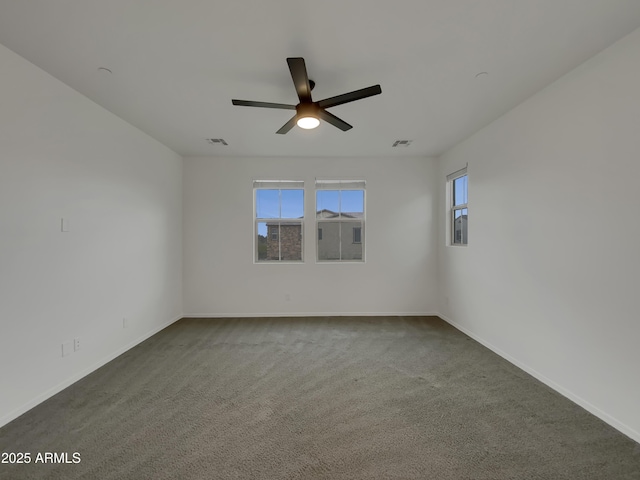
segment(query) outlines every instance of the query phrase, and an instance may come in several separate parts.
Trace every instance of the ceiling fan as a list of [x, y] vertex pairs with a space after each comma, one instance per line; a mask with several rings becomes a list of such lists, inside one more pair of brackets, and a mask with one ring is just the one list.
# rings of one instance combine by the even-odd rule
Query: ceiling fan
[[286, 59], [287, 61], [293, 82], [300, 102], [296, 105], [240, 100], [232, 99], [232, 105], [268, 108], [296, 110], [296, 115], [280, 128], [276, 133], [285, 134], [291, 130], [296, 124], [302, 128], [307, 129], [317, 128], [321, 119], [344, 131], [350, 130], [352, 126], [336, 116], [330, 113], [325, 109], [380, 94], [381, 90], [380, 84], [329, 98], [316, 102], [312, 101], [311, 92], [315, 85], [314, 80], [309, 80], [304, 59], [300, 57]]

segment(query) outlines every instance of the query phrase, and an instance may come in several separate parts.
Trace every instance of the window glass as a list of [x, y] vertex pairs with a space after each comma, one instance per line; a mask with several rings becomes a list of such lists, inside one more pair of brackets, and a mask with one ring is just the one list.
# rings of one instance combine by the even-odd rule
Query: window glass
[[364, 191], [360, 190], [341, 190], [341, 204], [340, 213], [345, 214], [360, 214], [359, 217], [364, 213]]
[[291, 222], [281, 222], [279, 231], [280, 241], [280, 259], [284, 261], [302, 261], [302, 227], [301, 223]]
[[336, 190], [321, 190], [316, 193], [317, 211], [317, 218], [333, 218], [339, 215], [340, 211], [340, 191]]
[[[346, 221], [341, 223], [341, 260], [362, 260], [361, 224], [360, 222]], [[360, 232], [358, 234], [360, 237], [360, 242], [355, 242], [356, 230]]]
[[453, 181], [453, 205], [462, 205], [467, 203], [467, 176], [465, 175], [458, 178]]
[[[255, 188], [255, 209], [256, 213], [255, 230], [255, 258], [256, 262], [303, 261], [303, 228], [304, 206], [304, 190], [295, 188]], [[275, 183], [278, 187], [280, 182], [259, 181], [260, 185]]]
[[[316, 181], [316, 219], [318, 232], [317, 239], [317, 261], [364, 261], [364, 256], [365, 193], [364, 188], [365, 181], [331, 181], [324, 184]], [[341, 185], [346, 184], [344, 189], [333, 189], [332, 187]]]
[[267, 237], [268, 231], [266, 222], [257, 222], [257, 261], [263, 261], [267, 260]]
[[353, 228], [353, 243], [361, 243], [361, 234], [362, 230], [361, 227], [358, 226]]
[[256, 190], [256, 218], [280, 218], [280, 205], [279, 190]]
[[295, 190], [281, 190], [281, 218], [302, 218], [304, 215], [304, 204], [303, 200], [304, 194], [304, 190]]
[[468, 200], [468, 177], [465, 170], [456, 173], [456, 177], [450, 176], [451, 196], [449, 200], [450, 204], [451, 213], [449, 221], [451, 225], [450, 231], [451, 233], [451, 240], [450, 244], [455, 245], [467, 245], [468, 241], [468, 210], [467, 206]]
[[318, 241], [317, 254], [317, 259], [326, 261], [333, 260], [340, 260], [340, 222], [334, 221], [324, 221], [320, 230], [322, 233]]
[[467, 231], [468, 227], [467, 222], [468, 218], [467, 209], [456, 210], [454, 214], [454, 236], [453, 243], [460, 244], [467, 244]]

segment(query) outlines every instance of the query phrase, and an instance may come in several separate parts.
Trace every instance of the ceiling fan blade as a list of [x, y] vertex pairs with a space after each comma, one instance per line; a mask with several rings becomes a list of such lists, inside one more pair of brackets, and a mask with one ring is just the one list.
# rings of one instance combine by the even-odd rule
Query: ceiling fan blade
[[317, 113], [318, 117], [335, 126], [343, 131], [347, 131], [353, 127], [336, 116], [320, 108]]
[[300, 57], [293, 58], [287, 58], [287, 63], [288, 63], [292, 79], [299, 99], [301, 103], [307, 103], [312, 102], [311, 95], [311, 90], [308, 76], [304, 59]]
[[376, 95], [381, 94], [381, 89], [380, 85], [377, 85], [365, 88], [340, 95], [322, 100], [317, 103], [320, 108], [328, 108], [339, 105], [362, 99]]
[[232, 101], [233, 105], [241, 106], [258, 107], [269, 108], [282, 109], [295, 110], [297, 106], [293, 105], [283, 104], [278, 103], [260, 102], [253, 101], [239, 100], [233, 99]]
[[289, 132], [296, 124], [297, 118], [297, 116], [294, 116], [284, 125], [275, 133], [280, 134], [285, 134]]

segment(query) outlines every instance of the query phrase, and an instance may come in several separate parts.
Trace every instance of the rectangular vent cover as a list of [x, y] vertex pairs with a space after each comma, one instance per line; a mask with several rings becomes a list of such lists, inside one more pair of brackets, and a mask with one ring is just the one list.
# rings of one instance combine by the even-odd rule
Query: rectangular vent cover
[[206, 140], [208, 143], [213, 145], [217, 144], [221, 144], [225, 146], [229, 145], [228, 144], [224, 139], [218, 138], [220, 139], [211, 138]]

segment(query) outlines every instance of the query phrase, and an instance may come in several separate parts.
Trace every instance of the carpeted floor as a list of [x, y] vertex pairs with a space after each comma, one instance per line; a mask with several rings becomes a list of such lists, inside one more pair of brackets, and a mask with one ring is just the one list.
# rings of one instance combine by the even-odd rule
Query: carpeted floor
[[[6, 479], [332, 479], [411, 479], [462, 480], [537, 479], [544, 480], [583, 479], [605, 480], [640, 479], [640, 445], [633, 441], [435, 317], [187, 319], [179, 321], [32, 410], [0, 429], [0, 452], [32, 452], [31, 465], [0, 465], [0, 478]], [[46, 452], [80, 453], [80, 464], [33, 464], [35, 454]]]

